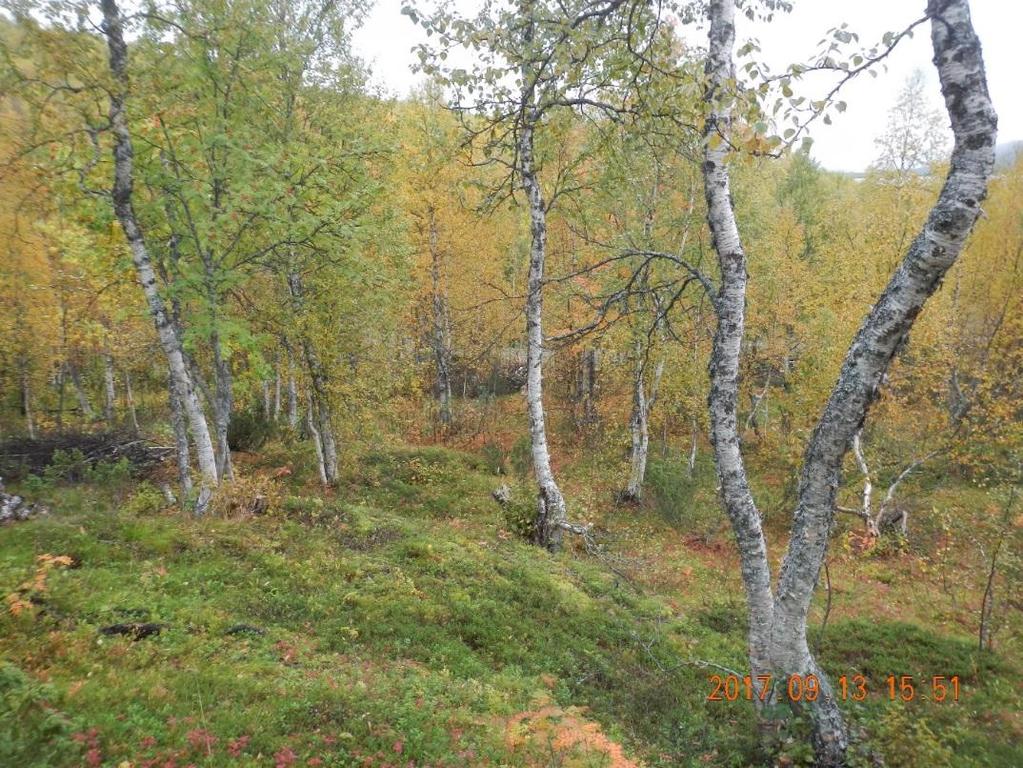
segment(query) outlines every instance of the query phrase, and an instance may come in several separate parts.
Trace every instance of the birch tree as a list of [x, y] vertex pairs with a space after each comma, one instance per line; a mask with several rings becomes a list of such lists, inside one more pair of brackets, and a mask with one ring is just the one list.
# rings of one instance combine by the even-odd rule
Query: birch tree
[[133, 204], [134, 168], [134, 153], [126, 110], [126, 102], [129, 94], [128, 51], [124, 36], [121, 16], [115, 0], [102, 0], [103, 30], [109, 53], [109, 65], [113, 83], [110, 93], [109, 122], [113, 136], [114, 178], [111, 194], [115, 213], [128, 243], [139, 281], [145, 295], [168, 365], [171, 386], [178, 402], [182, 403], [189, 423], [203, 484], [198, 511], [218, 483], [217, 465], [209, 430], [184, 359], [180, 337], [169, 317], [157, 286], [157, 279]]
[[978, 217], [993, 167], [997, 119], [988, 94], [980, 45], [971, 23], [968, 0], [930, 0], [927, 7], [935, 63], [955, 139], [951, 168], [937, 203], [853, 340], [836, 383], [807, 446], [800, 475], [792, 534], [774, 589], [760, 515], [749, 486], [737, 423], [739, 360], [745, 319], [746, 259], [731, 199], [726, 142], [733, 122], [729, 89], [736, 79], [733, 52], [735, 37], [733, 0], [711, 0], [707, 70], [704, 177], [709, 223], [719, 264], [720, 287], [716, 301], [718, 323], [710, 364], [711, 393], [709, 399], [711, 434], [723, 504], [736, 536], [749, 612], [749, 649], [752, 674], [816, 675], [821, 682], [821, 696], [808, 707], [813, 723], [813, 742], [820, 766], [844, 765], [848, 735], [836, 697], [807, 645], [807, 615], [829, 541], [843, 460], [874, 399], [895, 353], [905, 342], [917, 316], [959, 254]]
[[[626, 38], [650, 22], [643, 3], [620, 0], [574, 0], [568, 3], [543, 0], [487, 1], [476, 18], [464, 19], [443, 8], [425, 17], [415, 5], [405, 6], [404, 12], [440, 36], [436, 50], [423, 46], [419, 52], [426, 72], [443, 76], [456, 90], [456, 108], [463, 116], [466, 129], [488, 161], [500, 164], [507, 172], [497, 198], [522, 190], [529, 219], [528, 274], [524, 307], [526, 339], [526, 410], [529, 427], [532, 465], [537, 487], [537, 509], [533, 542], [554, 552], [560, 548], [564, 531], [578, 528], [567, 520], [566, 502], [553, 472], [544, 404], [544, 362], [549, 353], [543, 323], [548, 246], [548, 216], [560, 197], [569, 191], [568, 179], [560, 174], [544, 184], [541, 148], [546, 123], [563, 111], [591, 110], [594, 115], [612, 115], [624, 110], [621, 82], [629, 73], [614, 56], [624, 50]], [[436, 62], [447, 58], [450, 49], [472, 49], [478, 60], [472, 72], [459, 68], [442, 69]]]

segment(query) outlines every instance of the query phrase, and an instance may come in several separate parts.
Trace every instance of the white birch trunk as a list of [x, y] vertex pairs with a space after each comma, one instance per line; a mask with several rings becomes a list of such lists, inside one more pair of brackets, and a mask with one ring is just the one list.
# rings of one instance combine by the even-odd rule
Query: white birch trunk
[[315, 424], [317, 419], [314, 416], [314, 397], [310, 390], [308, 397], [308, 405], [306, 413], [306, 426], [312, 439], [316, 451], [318, 472], [322, 485], [326, 486], [330, 485], [330, 481], [328, 477], [328, 470], [326, 462], [324, 448], [320, 433]]
[[770, 634], [773, 612], [770, 569], [760, 515], [752, 496], [742, 453], [738, 425], [739, 363], [744, 330], [747, 274], [746, 259], [732, 205], [726, 147], [719, 134], [727, 135], [732, 118], [727, 87], [736, 78], [732, 55], [735, 33], [733, 0], [711, 0], [708, 60], [706, 64], [708, 115], [704, 129], [704, 186], [708, 220], [719, 265], [721, 284], [716, 301], [717, 323], [709, 366], [710, 382], [709, 401], [710, 439], [714, 454], [723, 506], [732, 524], [740, 557], [741, 572], [748, 602], [750, 663], [753, 676], [771, 674]]
[[543, 289], [546, 249], [546, 207], [533, 163], [534, 149], [532, 115], [521, 128], [519, 144], [519, 169], [528, 199], [531, 221], [531, 243], [526, 308], [527, 354], [527, 375], [526, 394], [531, 442], [532, 463], [538, 486], [538, 506], [534, 534], [534, 542], [554, 552], [560, 548], [567, 515], [565, 501], [552, 471], [546, 433], [542, 383], [544, 355], [542, 323]]
[[[968, 0], [930, 0], [928, 6], [935, 63], [955, 139], [950, 170], [939, 198], [903, 260], [859, 330], [847, 354], [837, 382], [807, 446], [799, 485], [792, 535], [779, 575], [772, 641], [772, 660], [779, 674], [821, 674], [807, 646], [806, 623], [811, 599], [824, 559], [835, 512], [835, 501], [843, 458], [864, 419], [895, 353], [905, 343], [917, 315], [955, 261], [978, 217], [993, 167], [997, 118], [989, 98], [980, 45], [971, 23]], [[820, 765], [843, 765], [847, 740], [839, 712], [830, 691], [822, 685], [823, 706], [815, 707], [814, 743]]]
[[115, 372], [113, 356], [107, 352], [104, 356], [104, 418], [110, 428], [114, 427], [115, 407], [116, 403]]
[[893, 357], [906, 338], [918, 313], [957, 257], [977, 218], [993, 166], [996, 118], [988, 96], [979, 43], [970, 22], [968, 0], [929, 0], [935, 62], [956, 140], [949, 177], [927, 222], [858, 333], [848, 353], [838, 381], [807, 447], [800, 482], [792, 535], [773, 598], [760, 521], [748, 487], [736, 427], [737, 380], [746, 275], [745, 261], [731, 204], [722, 142], [712, 149], [710, 138], [727, 128], [728, 110], [714, 105], [729, 98], [721, 92], [733, 78], [734, 8], [732, 0], [712, 0], [708, 79], [711, 114], [707, 122], [704, 172], [709, 221], [721, 270], [722, 283], [716, 309], [719, 321], [712, 354], [710, 408], [712, 439], [724, 503], [736, 533], [750, 608], [750, 647], [752, 669], [764, 664], [780, 677], [815, 674], [821, 681], [821, 696], [810, 708], [818, 766], [844, 766], [848, 738], [836, 698], [808, 648], [805, 627], [811, 599], [821, 570], [833, 519], [843, 457], [860, 428]]
[[82, 418], [91, 421], [95, 415], [88, 398], [87, 394], [82, 386], [80, 374], [76, 365], [69, 362], [67, 367], [79, 406], [79, 411]]
[[273, 400], [272, 409], [272, 418], [275, 423], [279, 422], [280, 418], [282, 401], [282, 379], [280, 367], [280, 358], [279, 353], [275, 351], [273, 360], [274, 374]]
[[137, 437], [141, 432], [140, 426], [138, 420], [130, 373], [126, 370], [123, 371], [124, 381], [125, 403], [129, 415], [129, 419], [133, 432]]
[[197, 398], [184, 360], [180, 339], [168, 316], [157, 286], [157, 280], [133, 206], [133, 148], [125, 110], [125, 102], [128, 88], [127, 65], [127, 48], [123, 36], [120, 14], [115, 0], [101, 0], [103, 19], [102, 27], [108, 43], [110, 69], [116, 86], [110, 92], [109, 117], [114, 138], [114, 182], [112, 190], [114, 209], [130, 248], [138, 279], [144, 291], [167, 362], [173, 388], [186, 413], [194, 442], [205, 494], [218, 484], [216, 460], [207, 423]]
[[637, 345], [636, 353], [637, 357], [633, 385], [633, 406], [630, 422], [631, 445], [629, 482], [623, 494], [623, 499], [638, 502], [642, 500], [642, 492], [648, 458], [649, 440], [649, 417], [657, 398], [657, 394], [664, 367], [664, 360], [659, 360], [655, 368], [649, 394], [647, 392], [645, 356], [642, 349]]
[[190, 459], [189, 438], [184, 405], [181, 401], [178, 389], [175, 385], [173, 377], [168, 376], [168, 387], [170, 410], [170, 421], [175, 441], [175, 454], [178, 471], [178, 479], [182, 504], [186, 503], [192, 491], [192, 485]]

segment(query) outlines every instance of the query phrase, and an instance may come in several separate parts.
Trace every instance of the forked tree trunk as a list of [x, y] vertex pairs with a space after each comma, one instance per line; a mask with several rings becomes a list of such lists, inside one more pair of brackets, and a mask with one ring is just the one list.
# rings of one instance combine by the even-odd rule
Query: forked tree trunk
[[546, 207], [533, 163], [534, 141], [531, 115], [520, 132], [519, 160], [522, 182], [528, 198], [531, 221], [531, 243], [526, 306], [527, 355], [527, 375], [526, 394], [531, 442], [532, 461], [538, 487], [537, 516], [534, 528], [534, 543], [556, 552], [560, 547], [567, 515], [565, 502], [552, 470], [546, 434], [542, 379], [544, 340], [542, 327], [543, 289], [546, 251]]
[[707, 123], [704, 171], [709, 221], [721, 271], [721, 287], [717, 301], [718, 325], [712, 352], [710, 410], [712, 438], [724, 505], [735, 530], [750, 609], [750, 654], [754, 675], [764, 668], [783, 679], [791, 675], [817, 675], [822, 693], [809, 707], [818, 766], [844, 766], [848, 737], [834, 693], [809, 650], [806, 634], [809, 605], [822, 567], [835, 512], [835, 501], [843, 459], [863, 421], [894, 355], [907, 338], [916, 316], [956, 259], [978, 216], [993, 166], [997, 119], [988, 95], [980, 45], [972, 27], [967, 0], [929, 0], [933, 54], [955, 139], [950, 171], [940, 195], [923, 228], [857, 334], [847, 354], [837, 381], [805, 452], [791, 537], [781, 568], [776, 592], [772, 593], [760, 519], [749, 490], [736, 427], [738, 364], [743, 325], [746, 264], [730, 199], [723, 143], [709, 140], [719, 131], [726, 133], [729, 119], [725, 89], [733, 78], [734, 10], [733, 0], [712, 0], [707, 96], [711, 106]]
[[112, 191], [114, 209], [130, 248], [138, 279], [143, 289], [167, 362], [173, 389], [186, 414], [191, 430], [203, 483], [204, 497], [218, 484], [216, 461], [208, 426], [192, 384], [183, 356], [181, 341], [168, 315], [157, 287], [157, 280], [141, 229], [133, 207], [133, 148], [125, 108], [128, 87], [127, 64], [127, 48], [123, 35], [121, 19], [116, 0], [101, 0], [103, 19], [102, 28], [108, 43], [110, 69], [115, 87], [109, 91], [110, 102], [109, 117], [114, 138], [114, 181]]

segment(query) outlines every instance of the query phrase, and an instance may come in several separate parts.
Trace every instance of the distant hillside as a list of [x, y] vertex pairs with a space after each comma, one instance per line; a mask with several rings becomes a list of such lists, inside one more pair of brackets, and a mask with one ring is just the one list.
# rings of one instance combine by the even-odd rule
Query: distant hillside
[[[1014, 140], [998, 144], [996, 148], [996, 170], [1003, 170], [1008, 168], [1013, 165], [1020, 153], [1023, 152], [1023, 140]], [[867, 171], [844, 171], [841, 170], [833, 172], [855, 179], [860, 180], [866, 176]], [[914, 171], [920, 174], [925, 175], [929, 173], [929, 169], [921, 168]]]

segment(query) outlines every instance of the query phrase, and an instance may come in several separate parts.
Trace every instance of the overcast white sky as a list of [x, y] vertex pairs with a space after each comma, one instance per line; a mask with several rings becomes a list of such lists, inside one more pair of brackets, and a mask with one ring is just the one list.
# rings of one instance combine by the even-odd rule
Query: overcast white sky
[[[866, 75], [846, 86], [842, 98], [849, 104], [845, 114], [835, 114], [832, 127], [818, 123], [813, 132], [815, 157], [828, 169], [862, 171], [876, 156], [873, 140], [883, 131], [887, 113], [904, 81], [918, 67], [929, 77], [935, 105], [940, 105], [940, 95], [930, 58], [929, 26], [921, 25], [913, 39], [903, 41], [888, 59], [888, 70], [874, 79]], [[764, 58], [775, 72], [790, 63], [809, 59], [827, 30], [845, 21], [866, 47], [880, 41], [883, 32], [900, 30], [922, 15], [925, 0], [794, 0], [793, 13], [778, 15], [772, 23], [739, 26], [740, 39], [755, 34], [761, 42]], [[1020, 52], [1019, 31], [1023, 26], [1023, 0], [971, 0], [974, 23], [983, 44], [990, 91], [1000, 118], [999, 142], [1023, 139], [1023, 88], [1020, 84]], [[410, 71], [414, 58], [409, 49], [426, 39], [420, 28], [400, 13], [401, 0], [376, 0], [376, 6], [364, 27], [355, 36], [356, 51], [371, 65], [374, 83], [402, 97], [421, 80]], [[479, 0], [455, 0], [464, 13], [472, 13], [480, 5]]]

